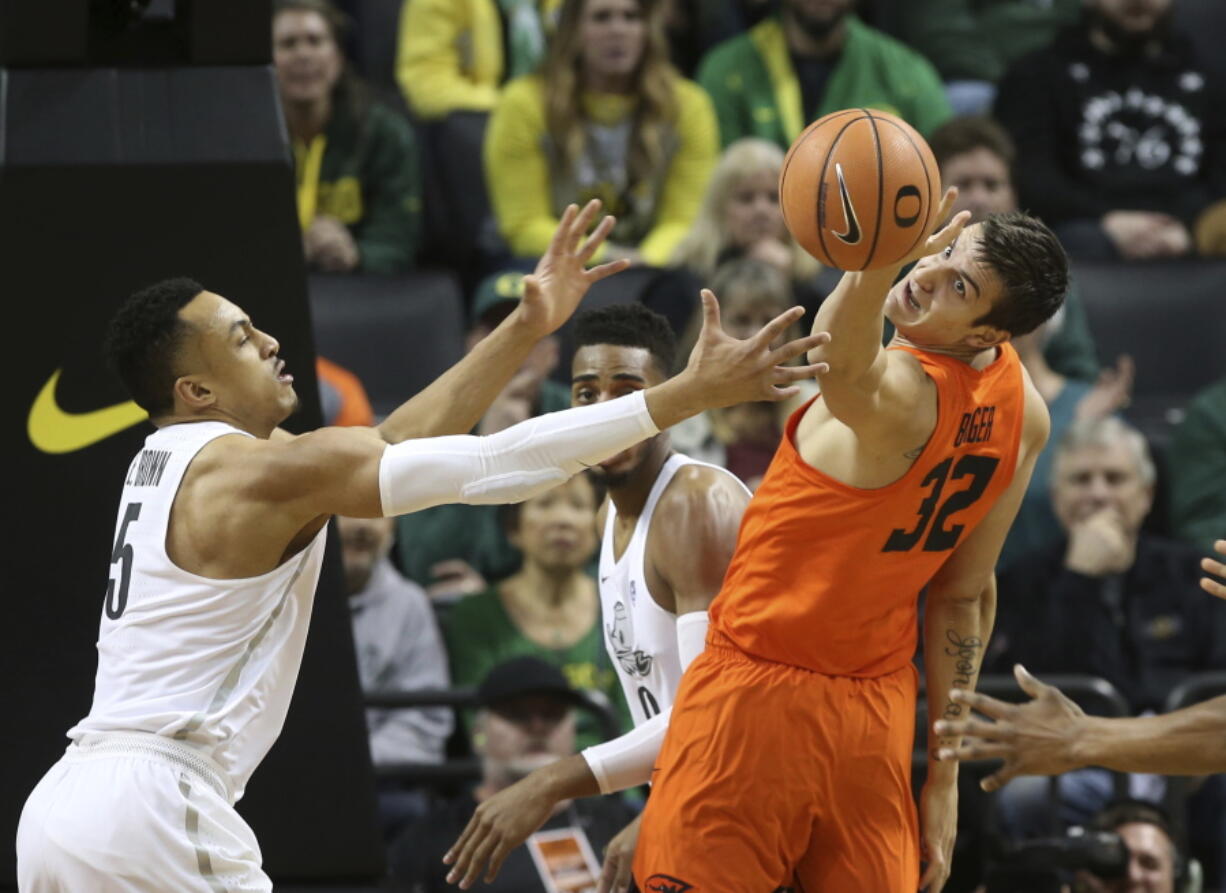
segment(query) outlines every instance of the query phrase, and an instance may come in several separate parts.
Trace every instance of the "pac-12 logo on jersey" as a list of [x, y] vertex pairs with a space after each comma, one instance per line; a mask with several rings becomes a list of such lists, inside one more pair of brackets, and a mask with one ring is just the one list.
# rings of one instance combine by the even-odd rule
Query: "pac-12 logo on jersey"
[[645, 676], [650, 673], [654, 657], [634, 648], [632, 627], [628, 610], [623, 602], [619, 601], [614, 604], [613, 613], [613, 624], [605, 628], [614, 653], [622, 669], [629, 675]]

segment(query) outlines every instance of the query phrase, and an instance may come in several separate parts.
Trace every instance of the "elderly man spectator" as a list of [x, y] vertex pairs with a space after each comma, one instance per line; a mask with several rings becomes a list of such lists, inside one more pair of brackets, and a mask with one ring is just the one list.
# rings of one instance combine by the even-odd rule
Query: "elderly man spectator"
[[1221, 85], [1187, 39], [1171, 30], [1172, 0], [1087, 0], [1082, 22], [1059, 35], [1050, 47], [1025, 56], [1011, 67], [1000, 84], [994, 112], [1012, 134], [1024, 163], [1018, 171], [1021, 202], [1053, 226], [1072, 255], [1101, 260], [1176, 257], [1194, 251], [1194, 236], [1209, 252], [1223, 223], [1220, 202], [1226, 195], [1226, 104]]
[[780, 14], [765, 19], [746, 33], [716, 46], [701, 63], [697, 78], [712, 96], [719, 122], [722, 145], [751, 135], [770, 140], [786, 149], [808, 122], [841, 108], [865, 106], [898, 114], [926, 135], [952, 114], [942, 83], [933, 66], [915, 51], [859, 20], [852, 12], [855, 0], [782, 0]]
[[[337, 522], [361, 684], [365, 692], [447, 688], [450, 684], [446, 653], [429, 599], [421, 588], [401, 577], [387, 557], [393, 540], [391, 518], [362, 519], [339, 516]], [[445, 743], [454, 726], [450, 709], [368, 710], [367, 717], [372, 757], [375, 764], [406, 762], [436, 763], [442, 761]]]
[[[449, 893], [455, 889], [445, 881], [450, 868], [442, 862], [443, 856], [462, 832], [477, 805], [537, 769], [575, 752], [575, 708], [582, 700], [557, 667], [527, 655], [494, 666], [485, 677], [478, 690], [481, 707], [474, 726], [473, 745], [481, 761], [481, 780], [470, 793], [436, 806], [425, 818], [405, 829], [388, 850], [394, 889], [418, 893]], [[598, 854], [634, 815], [620, 798], [607, 797], [561, 802], [539, 833], [555, 832]], [[552, 884], [547, 886], [530, 852], [531, 840], [511, 852], [494, 882], [481, 888], [492, 893], [535, 893], [556, 889]]]

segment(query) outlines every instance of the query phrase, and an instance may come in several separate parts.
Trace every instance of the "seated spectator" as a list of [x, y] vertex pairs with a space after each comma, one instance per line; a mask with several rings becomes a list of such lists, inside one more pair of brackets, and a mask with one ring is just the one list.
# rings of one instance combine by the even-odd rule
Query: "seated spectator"
[[[391, 518], [364, 519], [337, 517], [337, 528], [340, 540], [346, 592], [349, 601], [360, 680], [364, 693], [418, 689], [446, 689], [450, 684], [447, 657], [429, 599], [421, 588], [399, 576], [388, 558], [393, 536]], [[445, 708], [366, 711], [372, 756], [375, 764], [406, 762], [436, 763], [442, 761], [445, 743], [453, 727], [451, 711]]]
[[[1060, 34], [1051, 46], [1018, 60], [1000, 82], [995, 114], [1012, 134], [1019, 152], [1018, 184], [1022, 202], [1055, 229], [1073, 256], [1098, 260], [1142, 260], [1183, 256], [1194, 250], [1193, 231], [1198, 219], [1226, 197], [1226, 99], [1221, 86], [1189, 41], [1171, 28], [1171, 0], [1127, 4], [1110, 0], [1087, 0], [1082, 22]], [[1206, 245], [1215, 240], [1206, 232]]]
[[627, 257], [652, 266], [664, 266], [693, 221], [717, 154], [716, 124], [708, 96], [695, 84], [680, 77], [668, 62], [661, 4], [647, 0], [565, 0], [542, 73], [508, 83], [491, 120], [484, 145], [487, 180], [499, 228], [516, 256], [531, 258], [543, 254], [566, 204], [598, 197], [618, 222], [599, 258]]
[[1188, 405], [1185, 417], [1174, 432], [1169, 453], [1172, 489], [1172, 520], [1176, 535], [1208, 553], [1216, 539], [1221, 538], [1226, 528], [1226, 377], [1199, 393]]
[[1026, 336], [1014, 337], [1011, 341], [1036, 388], [1048, 407], [1051, 428], [1047, 444], [1039, 455], [1021, 505], [1003, 546], [997, 565], [998, 572], [1004, 572], [1020, 558], [1031, 555], [1061, 540], [1062, 533], [1052, 507], [1051, 472], [1053, 458], [1065, 432], [1074, 421], [1106, 417], [1127, 406], [1130, 400], [1135, 368], [1129, 356], [1120, 357], [1116, 368], [1104, 369], [1095, 384], [1062, 375], [1051, 368], [1044, 354], [1052, 324], [1048, 321]]
[[[596, 515], [599, 499], [591, 478], [581, 475], [554, 489], [519, 504], [501, 507], [508, 540], [523, 553], [523, 568], [500, 583], [456, 603], [446, 615], [443, 626], [455, 685], [475, 685], [492, 666], [519, 655], [534, 655], [562, 668], [572, 684], [615, 706], [622, 715], [625, 703], [604, 647], [596, 582], [586, 569], [598, 546]], [[584, 721], [579, 730], [584, 747], [602, 741], [595, 723]]]
[[1181, 858], [1174, 840], [1170, 819], [1158, 805], [1144, 801], [1126, 800], [1110, 804], [1095, 815], [1090, 824], [1090, 830], [1113, 831], [1121, 837], [1128, 852], [1128, 864], [1125, 876], [1112, 879], [1100, 878], [1086, 871], [1077, 872], [1076, 881], [1078, 893], [1178, 893], [1177, 880]]
[[821, 269], [820, 264], [794, 241], [785, 224], [780, 206], [778, 185], [784, 157], [783, 149], [763, 139], [745, 138], [735, 142], [724, 151], [707, 186], [701, 207], [692, 227], [673, 255], [672, 262], [692, 272], [701, 284], [709, 284], [719, 265], [740, 258], [750, 258], [770, 264], [781, 270], [798, 291], [797, 302], [816, 305], [819, 299], [812, 283]]
[[[481, 759], [481, 780], [471, 792], [439, 805], [418, 822], [406, 828], [389, 847], [388, 860], [393, 889], [407, 893], [450, 893], [457, 889], [445, 881], [450, 868], [441, 860], [464, 830], [477, 805], [531, 773], [576, 751], [575, 706], [580, 696], [553, 665], [532, 657], [519, 657], [494, 665], [483, 677], [478, 693], [482, 705], [474, 723], [473, 747]], [[559, 803], [542, 828], [542, 833], [568, 833], [597, 855], [634, 815], [621, 798], [595, 797]], [[560, 889], [552, 883], [546, 885], [531, 854], [533, 838], [509, 853], [494, 883], [480, 887], [493, 893], [543, 893]], [[564, 889], [596, 889], [594, 876], [589, 884]]]
[[[803, 392], [795, 398], [781, 403], [746, 403], [710, 411], [694, 417], [673, 428], [671, 434], [676, 448], [687, 455], [728, 469], [755, 490], [775, 454], [788, 415], [817, 391], [816, 381], [802, 382]], [[779, 269], [764, 261], [746, 258], [726, 263], [716, 271], [709, 284], [720, 300], [722, 326], [734, 338], [747, 338], [794, 304], [788, 281]], [[688, 356], [701, 327], [701, 311], [697, 311], [683, 339], [679, 356]], [[781, 343], [795, 336], [793, 332], [780, 337]]]
[[[1019, 662], [1033, 672], [1085, 674], [1104, 678], [1118, 690], [1135, 711], [1160, 710], [1169, 692], [1192, 673], [1226, 668], [1226, 605], [1205, 596], [1198, 586], [1200, 551], [1188, 545], [1141, 533], [1141, 525], [1152, 506], [1155, 469], [1143, 435], [1116, 417], [1074, 421], [1057, 447], [1052, 470], [1052, 503], [1064, 537], [1051, 547], [1024, 557], [999, 576], [997, 624], [984, 661], [984, 672], [1003, 673]], [[1019, 834], [1046, 826], [1046, 779], [1033, 779], [1010, 784], [1001, 792], [1004, 825]], [[1083, 822], [1110, 797], [1111, 783], [1106, 772], [1090, 769], [1061, 776], [1062, 819]], [[1160, 794], [1160, 780], [1134, 776], [1133, 793]]]
[[[509, 543], [499, 521], [497, 506], [443, 505], [397, 518], [397, 541], [400, 566], [405, 575], [425, 587], [432, 598], [447, 598], [481, 591], [519, 569], [520, 553]], [[537, 343], [517, 374], [490, 407], [474, 433], [493, 434], [529, 417], [570, 407], [569, 388], [548, 378], [558, 361], [558, 344], [552, 336]], [[511, 311], [522, 294], [522, 273], [508, 272], [489, 276], [478, 285], [471, 312], [472, 322], [465, 344], [470, 351], [493, 331]]]
[[368, 427], [375, 425], [375, 416], [364, 387], [358, 377], [347, 369], [321, 356], [316, 356], [316, 371], [324, 424], [330, 426], [349, 426]]
[[545, 52], [547, 26], [558, 5], [558, 0], [405, 0], [401, 17], [396, 70], [397, 81], [413, 113], [424, 120], [440, 119], [453, 112], [490, 112], [496, 104], [502, 84], [509, 79], [535, 71]]
[[925, 135], [951, 115], [943, 84], [932, 65], [912, 49], [862, 22], [851, 13], [855, 0], [782, 0], [780, 12], [712, 50], [699, 68], [698, 80], [710, 93], [718, 116], [721, 140], [725, 146], [742, 137], [759, 136], [786, 149], [809, 122], [828, 113], [848, 107], [870, 107], [898, 114]]
[[[950, 120], [934, 131], [928, 141], [941, 171], [943, 188], [958, 187], [959, 194], [952, 213], [967, 210], [972, 212], [971, 223], [980, 222], [989, 215], [1019, 210], [1012, 175], [1017, 160], [1013, 143], [1008, 134], [992, 119], [980, 116], [967, 116]], [[1068, 378], [1091, 382], [1099, 375], [1096, 353], [1085, 310], [1074, 279], [1062, 307], [1047, 325], [1045, 336], [1042, 340], [1044, 357], [1053, 371]]]
[[415, 138], [406, 120], [374, 99], [368, 87], [347, 69], [341, 48], [347, 20], [328, 0], [275, 0], [273, 24], [274, 67], [294, 155], [298, 214], [308, 266], [330, 272], [398, 273], [412, 268], [420, 233], [420, 179]]
[[1048, 45], [1058, 30], [1077, 21], [1084, 0], [995, 0], [986, 3], [975, 0], [909, 0], [892, 6], [899, 16], [897, 35], [931, 61], [943, 79], [956, 114], [979, 114], [990, 108], [995, 92], [995, 85], [1009, 64], [1025, 54]]

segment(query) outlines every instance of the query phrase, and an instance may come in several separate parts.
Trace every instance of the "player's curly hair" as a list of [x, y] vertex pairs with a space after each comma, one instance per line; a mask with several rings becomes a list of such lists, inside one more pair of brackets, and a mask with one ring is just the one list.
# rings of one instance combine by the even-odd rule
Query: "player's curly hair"
[[154, 418], [173, 410], [173, 388], [176, 377], [176, 360], [184, 338], [193, 328], [179, 316], [179, 310], [206, 289], [193, 279], [179, 277], [162, 281], [134, 293], [128, 298], [111, 319], [105, 341], [105, 353], [110, 364], [123, 381], [134, 401]]
[[677, 339], [666, 318], [639, 303], [628, 303], [607, 306], [582, 312], [574, 318], [574, 346], [576, 351], [581, 347], [600, 344], [641, 348], [646, 349], [656, 362], [662, 375], [668, 376], [674, 367], [677, 348]]
[[977, 251], [979, 260], [996, 272], [1003, 285], [1003, 294], [989, 311], [975, 321], [975, 325], [989, 325], [1008, 332], [1015, 337], [1030, 333], [1056, 313], [1063, 303], [1068, 287], [1068, 259], [1056, 235], [1040, 220], [1023, 212], [1014, 211], [990, 216], [982, 223]]

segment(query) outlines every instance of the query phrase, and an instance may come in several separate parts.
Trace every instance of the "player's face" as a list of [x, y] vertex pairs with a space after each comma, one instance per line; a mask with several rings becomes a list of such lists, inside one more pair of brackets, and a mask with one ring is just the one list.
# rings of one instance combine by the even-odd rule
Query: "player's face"
[[342, 550], [342, 558], [347, 595], [357, 595], [365, 588], [376, 564], [389, 553], [392, 540], [393, 523], [391, 518], [379, 518], [367, 519], [337, 516], [337, 527]]
[[[623, 396], [660, 383], [666, 378], [646, 348], [609, 345], [587, 345], [576, 351], [572, 361], [572, 406], [590, 405]], [[626, 482], [648, 457], [655, 437], [629, 448], [594, 467], [591, 471], [611, 487], [616, 487]]]
[[998, 331], [975, 323], [1001, 298], [1002, 288], [996, 273], [977, 256], [979, 226], [967, 227], [950, 247], [940, 253], [923, 258], [889, 292], [885, 305], [886, 317], [911, 343], [923, 347], [985, 347], [1002, 339]]
[[327, 98], [340, 76], [342, 68], [341, 53], [324, 18], [316, 12], [300, 10], [288, 10], [278, 14], [273, 21], [274, 64], [280, 91], [284, 101], [295, 103], [317, 102]]
[[284, 361], [279, 358], [279, 344], [276, 339], [254, 327], [251, 320], [243, 310], [223, 297], [209, 292], [203, 292], [182, 308], [179, 315], [192, 326], [195, 334], [187, 351], [192, 372], [186, 376], [202, 389], [210, 406], [251, 427], [272, 429], [290, 415], [298, 405], [298, 398], [293, 386], [293, 376], [286, 372]]
[[579, 37], [581, 48], [581, 63], [586, 74], [597, 80], [628, 77], [634, 73], [642, 57], [646, 41], [646, 27], [639, 0], [587, 0], [580, 18]]
[[556, 697], [542, 694], [509, 698], [486, 712], [483, 725], [484, 741], [481, 749], [486, 759], [514, 778], [523, 777], [536, 769], [554, 762], [574, 752], [575, 726], [573, 711], [568, 704]]
[[1008, 212], [1016, 209], [1016, 199], [1008, 167], [1004, 160], [985, 147], [978, 147], [968, 152], [948, 159], [941, 171], [943, 190], [955, 185], [960, 192], [950, 216], [964, 210], [972, 211], [972, 223], [982, 222], [988, 215]]
[[778, 171], [763, 170], [752, 173], [739, 180], [732, 189], [725, 210], [725, 227], [729, 244], [739, 249], [745, 249], [765, 239], [785, 239], [785, 228], [779, 202]]
[[511, 538], [512, 543], [523, 552], [526, 561], [553, 572], [577, 571], [587, 563], [597, 548], [596, 516], [597, 508], [595, 491], [591, 482], [582, 474], [553, 489], [525, 501], [520, 507], [517, 528]]
[[1053, 470], [1052, 485], [1053, 510], [1063, 527], [1067, 529], [1103, 511], [1113, 512], [1125, 530], [1134, 534], [1139, 530], [1152, 504], [1152, 488], [1144, 482], [1132, 451], [1121, 442], [1106, 446], [1089, 445], [1059, 454]]

